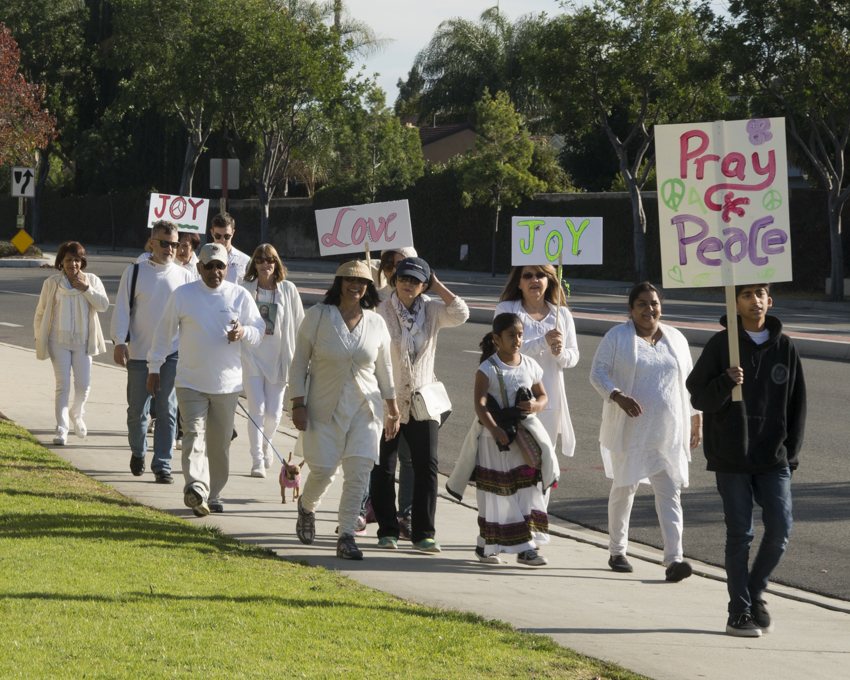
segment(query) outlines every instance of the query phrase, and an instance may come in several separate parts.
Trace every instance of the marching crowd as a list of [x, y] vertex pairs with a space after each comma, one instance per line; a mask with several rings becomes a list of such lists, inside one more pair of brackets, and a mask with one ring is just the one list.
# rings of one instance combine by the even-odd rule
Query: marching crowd
[[[434, 524], [438, 491], [438, 432], [452, 405], [434, 370], [438, 331], [463, 324], [470, 317], [466, 303], [450, 291], [412, 248], [384, 251], [377, 267], [357, 259], [341, 264], [323, 301], [306, 311], [274, 246], [262, 243], [250, 257], [233, 247], [234, 221], [226, 212], [211, 219], [212, 243], [201, 246], [200, 238], [165, 220], [154, 223], [145, 254], [123, 272], [110, 328], [115, 362], [127, 369], [127, 422], [131, 474], [145, 474], [149, 422], [154, 421], [150, 466], [156, 483], [173, 484], [171, 461], [175, 441], [182, 441], [183, 502], [198, 516], [224, 511], [222, 496], [230, 470], [229, 452], [240, 393], [247, 397], [252, 477], [264, 477], [273, 463], [272, 440], [286, 406], [299, 433], [294, 452], [309, 468], [297, 506], [296, 536], [307, 545], [316, 538], [315, 512], [340, 469], [344, 478], [338, 513], [337, 556], [362, 560], [355, 536], [363, 534], [368, 518], [377, 522], [378, 548], [397, 549], [402, 538], [424, 553], [439, 553]], [[729, 595], [727, 634], [757, 637], [773, 628], [762, 596], [788, 542], [792, 521], [790, 482], [802, 444], [806, 413], [805, 383], [798, 353], [770, 308], [769, 284], [736, 286], [741, 362], [730, 368], [727, 330], [713, 336], [694, 365], [686, 338], [673, 327], [660, 323], [662, 303], [660, 292], [647, 281], [634, 287], [628, 299], [628, 319], [604, 335], [591, 365], [590, 380], [603, 399], [599, 440], [606, 475], [613, 480], [608, 503], [610, 569], [632, 572], [627, 556], [630, 513], [640, 482], [651, 484], [663, 540], [667, 581], [690, 577], [692, 567], [684, 560], [681, 491], [689, 482], [690, 453], [701, 441], [723, 503], [727, 534], [725, 563]], [[514, 267], [504, 288], [474, 376], [475, 418], [445, 488], [459, 499], [474, 481], [479, 511], [475, 556], [483, 564], [500, 564], [508, 553], [527, 566], [547, 565], [549, 493], [559, 482], [558, 454], [571, 457], [576, 449], [563, 372], [580, 362], [574, 322], [553, 266]], [[71, 428], [79, 438], [87, 436], [84, 416], [93, 356], [107, 351], [98, 315], [110, 306], [101, 280], [86, 270], [85, 248], [71, 240], [58, 248], [55, 274], [45, 281], [33, 324], [38, 359], [51, 358], [56, 379], [54, 444], [65, 445]], [[761, 507], [765, 531], [755, 559], [750, 567], [754, 502]], [[742, 388], [743, 400], [732, 399], [735, 387]]]

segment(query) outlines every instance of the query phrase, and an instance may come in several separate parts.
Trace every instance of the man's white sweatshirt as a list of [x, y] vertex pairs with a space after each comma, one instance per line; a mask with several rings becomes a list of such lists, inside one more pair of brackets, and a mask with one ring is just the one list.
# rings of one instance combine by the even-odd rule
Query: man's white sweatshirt
[[[201, 279], [178, 288], [171, 295], [156, 330], [152, 346], [147, 356], [149, 373], [158, 373], [170, 350], [172, 337], [177, 333], [179, 355], [175, 386], [189, 388], [206, 394], [229, 394], [242, 390], [241, 343], [259, 345], [265, 332], [265, 323], [259, 313], [256, 303], [245, 289], [225, 281], [217, 288], [209, 288]], [[227, 334], [235, 318], [244, 326], [244, 335], [241, 340], [228, 343]]]
[[[179, 287], [195, 280], [191, 273], [181, 266], [173, 264], [158, 264], [151, 258], [137, 264], [139, 268], [136, 284], [132, 315], [130, 311], [130, 291], [134, 264], [129, 266], [122, 275], [111, 323], [110, 334], [115, 345], [125, 344], [128, 328], [130, 336], [128, 345], [129, 359], [134, 360], [145, 360], [150, 349], [156, 328], [161, 318], [170, 295]], [[177, 351], [177, 335], [172, 338], [169, 354]]]

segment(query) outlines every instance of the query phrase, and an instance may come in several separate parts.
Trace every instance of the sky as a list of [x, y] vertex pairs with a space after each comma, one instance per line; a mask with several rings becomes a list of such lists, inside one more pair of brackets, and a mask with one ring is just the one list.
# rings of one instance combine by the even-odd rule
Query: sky
[[[396, 85], [399, 78], [405, 80], [416, 55], [430, 40], [438, 26], [444, 20], [456, 17], [477, 21], [483, 11], [496, 5], [496, 0], [427, 0], [423, 3], [410, 0], [346, 0], [345, 5], [354, 17], [368, 24], [383, 38], [394, 39], [382, 53], [367, 60], [357, 59], [356, 69], [365, 63], [367, 74], [379, 73], [378, 84], [387, 94], [387, 103], [392, 106], [398, 94]], [[499, 0], [500, 10], [508, 15], [512, 21], [524, 14], [545, 12], [551, 16], [561, 12], [558, 0]]]

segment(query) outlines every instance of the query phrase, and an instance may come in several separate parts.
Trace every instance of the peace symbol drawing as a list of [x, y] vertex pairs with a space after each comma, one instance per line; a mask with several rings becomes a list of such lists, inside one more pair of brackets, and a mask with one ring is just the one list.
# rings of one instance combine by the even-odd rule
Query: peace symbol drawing
[[766, 192], [762, 201], [764, 208], [771, 211], [779, 208], [782, 204], [782, 195], [776, 190], [771, 190]]
[[662, 199], [666, 206], [672, 210], [678, 210], [679, 206], [685, 197], [685, 185], [680, 179], [669, 179], [662, 184], [661, 192]]

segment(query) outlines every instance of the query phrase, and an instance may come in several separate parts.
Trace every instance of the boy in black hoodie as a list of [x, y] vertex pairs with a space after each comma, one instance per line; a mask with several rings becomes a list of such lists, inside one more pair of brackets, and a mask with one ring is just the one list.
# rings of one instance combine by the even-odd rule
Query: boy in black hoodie
[[[740, 366], [729, 368], [728, 331], [722, 330], [709, 340], [687, 381], [693, 407], [704, 413], [704, 448], [708, 470], [716, 473], [717, 487], [722, 499], [727, 530], [725, 565], [730, 602], [726, 632], [732, 636], [757, 637], [773, 629], [762, 595], [785, 550], [792, 526], [791, 473], [797, 468], [806, 417], [806, 390], [800, 358], [792, 340], [784, 334], [780, 320], [766, 314], [772, 303], [768, 283], [736, 286], [740, 359]], [[753, 499], [762, 508], [765, 532], [752, 568], [748, 570], [749, 549], [753, 539]], [[732, 388], [742, 385], [743, 401], [731, 401]], [[719, 322], [728, 328], [726, 316]]]

